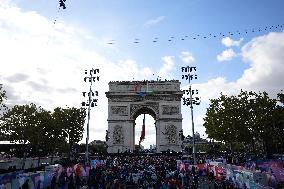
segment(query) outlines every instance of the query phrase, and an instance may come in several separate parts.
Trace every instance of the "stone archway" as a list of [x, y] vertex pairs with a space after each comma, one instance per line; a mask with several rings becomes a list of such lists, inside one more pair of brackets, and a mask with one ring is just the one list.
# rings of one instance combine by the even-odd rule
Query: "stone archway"
[[156, 140], [157, 152], [167, 151], [168, 150], [181, 151], [181, 138], [179, 134], [182, 130], [181, 100], [183, 93], [180, 89], [180, 82], [176, 80], [170, 81], [125, 81], [109, 82], [109, 91], [105, 93], [108, 99], [108, 141], [107, 141], [109, 153], [115, 153], [129, 151], [133, 151], [135, 142], [134, 131], [133, 127], [134, 127], [136, 117], [141, 114], [144, 113], [150, 114], [155, 120], [156, 132]]
[[[135, 134], [136, 124], [135, 120], [136, 120], [138, 116], [145, 114], [147, 114], [151, 116], [154, 119], [155, 123], [154, 122], [155, 129], [155, 133], [157, 133], [157, 125], [156, 127], [157, 119], [158, 115], [157, 112], [152, 106], [156, 104], [151, 104], [147, 103], [149, 104], [144, 104], [134, 105], [133, 110], [131, 116], [132, 121], [133, 119], [133, 127], [132, 125], [133, 133], [133, 140], [134, 138], [132, 145], [132, 149], [135, 149]], [[156, 135], [156, 139], [154, 140], [158, 141], [157, 138], [157, 134]], [[148, 130], [147, 127], [146, 130]], [[140, 126], [142, 126], [141, 124]]]

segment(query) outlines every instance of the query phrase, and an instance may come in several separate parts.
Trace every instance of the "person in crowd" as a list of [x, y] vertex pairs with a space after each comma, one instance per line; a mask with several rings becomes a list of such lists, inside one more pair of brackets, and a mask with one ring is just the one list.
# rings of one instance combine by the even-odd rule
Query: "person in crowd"
[[51, 187], [51, 189], [55, 189], [56, 185], [56, 177], [57, 176], [53, 175], [51, 181], [50, 189]]
[[29, 189], [29, 180], [27, 179], [22, 186], [22, 189]]
[[63, 170], [59, 176], [58, 181], [58, 185], [60, 189], [65, 189], [67, 181], [67, 174], [65, 169], [63, 169]]

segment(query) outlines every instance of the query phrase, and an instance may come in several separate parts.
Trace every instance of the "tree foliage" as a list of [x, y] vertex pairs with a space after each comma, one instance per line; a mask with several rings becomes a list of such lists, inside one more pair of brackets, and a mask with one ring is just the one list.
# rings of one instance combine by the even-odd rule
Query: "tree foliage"
[[[7, 136], [9, 141], [15, 142], [23, 144], [27, 144], [29, 148], [38, 153], [39, 149], [40, 149], [46, 153], [52, 153], [57, 150], [61, 150], [66, 147], [66, 143], [69, 143], [69, 146], [72, 146], [72, 144], [77, 143], [81, 140], [83, 135], [85, 118], [86, 114], [84, 109], [72, 108], [56, 108], [53, 113], [47, 111], [40, 107], [37, 107], [34, 103], [29, 105], [16, 105], [4, 113], [1, 119], [1, 133], [3, 133]], [[28, 153], [32, 153], [31, 151]]]
[[[0, 84], [0, 125], [1, 127], [2, 122], [1, 121], [2, 112], [3, 113], [5, 109], [6, 111], [6, 106], [4, 102], [7, 99], [6, 92], [3, 88], [3, 86], [4, 85]], [[1, 140], [7, 139], [6, 138], [6, 136], [1, 129], [0, 127], [0, 141]]]
[[0, 116], [3, 114], [1, 113], [7, 109], [7, 108], [4, 102], [6, 100], [7, 100], [6, 92], [3, 88], [3, 86], [4, 85], [0, 84]]
[[85, 109], [81, 108], [80, 109], [76, 108], [62, 108], [58, 107], [56, 108], [55, 108], [53, 113], [52, 115], [54, 119], [55, 123], [55, 125], [62, 128], [62, 132], [61, 134], [66, 140], [71, 145], [78, 142], [82, 140], [84, 129], [84, 125], [85, 121], [86, 113]]
[[3, 123], [2, 130], [3, 132], [9, 136], [9, 140], [13, 142], [24, 143], [37, 141], [39, 137], [37, 136], [39, 132], [35, 132], [38, 126], [38, 121], [36, 118], [38, 110], [35, 104], [31, 104], [29, 105], [17, 105], [5, 112], [2, 118]]
[[[283, 108], [277, 104], [277, 100], [269, 98], [268, 94], [266, 92], [260, 93], [241, 91], [239, 95], [235, 96], [229, 96], [221, 94], [219, 98], [210, 100], [210, 104], [204, 119], [204, 125], [209, 138], [219, 141], [225, 142], [230, 145], [237, 143], [241, 143], [244, 145], [249, 146], [254, 150], [259, 146], [264, 152], [269, 153], [279, 151], [278, 145], [284, 145], [283, 140]], [[278, 97], [283, 104], [283, 94], [278, 94]]]

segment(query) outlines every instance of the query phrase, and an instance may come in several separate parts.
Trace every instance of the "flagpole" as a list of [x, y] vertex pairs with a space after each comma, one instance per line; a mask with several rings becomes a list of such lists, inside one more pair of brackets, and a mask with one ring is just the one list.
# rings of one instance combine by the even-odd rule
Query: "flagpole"
[[91, 82], [89, 92], [89, 101], [88, 112], [87, 116], [88, 114], [87, 125], [87, 129], [86, 144], [86, 150], [85, 154], [86, 162], [84, 163], [88, 164], [89, 160], [89, 130], [90, 118], [91, 102], [92, 98], [91, 100], [92, 90], [92, 73], [90, 70], [90, 74]]
[[141, 143], [143, 139], [144, 141], [145, 137], [145, 112], [144, 115], [143, 119], [142, 132], [142, 136], [143, 136], [141, 141]]
[[145, 114], [144, 114], [142, 128], [141, 134], [139, 142], [139, 147], [141, 147], [141, 143], [142, 141], [145, 137]]

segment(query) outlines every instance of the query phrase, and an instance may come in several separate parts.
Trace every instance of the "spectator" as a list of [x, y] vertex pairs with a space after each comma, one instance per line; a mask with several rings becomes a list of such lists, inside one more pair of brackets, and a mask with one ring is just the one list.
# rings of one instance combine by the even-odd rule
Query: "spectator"
[[27, 179], [22, 186], [22, 189], [29, 189], [29, 180]]

